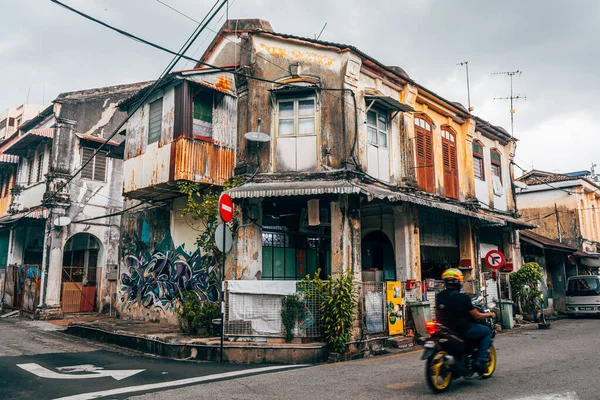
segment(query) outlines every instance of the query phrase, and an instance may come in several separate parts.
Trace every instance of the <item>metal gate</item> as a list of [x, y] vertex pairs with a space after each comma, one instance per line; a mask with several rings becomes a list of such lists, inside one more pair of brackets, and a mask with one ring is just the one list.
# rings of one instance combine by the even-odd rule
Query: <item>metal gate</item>
[[96, 308], [96, 279], [97, 267], [72, 266], [62, 266], [62, 279], [61, 310], [65, 313], [93, 312]]

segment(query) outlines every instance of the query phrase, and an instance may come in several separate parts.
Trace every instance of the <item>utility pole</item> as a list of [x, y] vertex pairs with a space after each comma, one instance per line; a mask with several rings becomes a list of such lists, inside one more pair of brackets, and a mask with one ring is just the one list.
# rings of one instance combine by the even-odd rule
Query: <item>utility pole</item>
[[556, 202], [555, 205], [555, 214], [557, 226], [558, 235], [558, 239], [562, 244], [562, 236], [560, 223], [559, 214], [558, 212]]
[[464, 61], [459, 63], [455, 65], [465, 66], [466, 72], [467, 95], [468, 97], [468, 111], [471, 112], [475, 109], [471, 106], [470, 91], [469, 76], [468, 61]]
[[495, 97], [494, 100], [510, 100], [511, 129], [511, 137], [514, 137], [514, 116], [515, 110], [513, 105], [513, 101], [522, 99], [526, 101], [526, 95], [513, 95], [513, 77], [516, 75], [521, 75], [523, 71], [517, 70], [516, 71], [500, 72], [492, 73], [492, 75], [508, 75], [510, 79], [510, 96], [506, 97]]

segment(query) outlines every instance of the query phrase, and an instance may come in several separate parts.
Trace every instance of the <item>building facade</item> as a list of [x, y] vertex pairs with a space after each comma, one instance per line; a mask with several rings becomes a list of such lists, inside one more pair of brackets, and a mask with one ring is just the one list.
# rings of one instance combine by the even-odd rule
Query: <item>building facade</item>
[[122, 136], [109, 137], [126, 116], [118, 110], [118, 104], [147, 84], [132, 84], [64, 93], [58, 96], [51, 105], [30, 121], [20, 126], [18, 131], [1, 146], [2, 154], [18, 160], [11, 190], [9, 214], [1, 219], [0, 223], [10, 230], [7, 263], [12, 269], [12, 306], [35, 314], [41, 318], [58, 318], [64, 313], [99, 311], [106, 304], [110, 303], [110, 294], [116, 293], [116, 277], [120, 231], [120, 214], [123, 206], [122, 191], [122, 154], [118, 154]]
[[600, 266], [600, 206], [600, 185], [589, 177], [587, 171], [563, 174], [534, 170], [525, 174], [517, 180], [525, 185], [518, 191], [517, 200], [520, 212], [525, 220], [529, 220], [539, 227], [534, 231], [539, 234], [569, 245], [580, 250], [577, 254], [577, 260], [580, 273], [592, 272]]
[[18, 127], [36, 116], [46, 108], [44, 105], [25, 103], [15, 108], [9, 108], [0, 113], [0, 140], [4, 140], [9, 137], [18, 130]]
[[[199, 183], [201, 192], [212, 187], [220, 187], [233, 176], [237, 117], [236, 107], [237, 101], [234, 76], [226, 71], [205, 69], [173, 73], [165, 80], [144, 100], [147, 91], [142, 91], [121, 105], [122, 109], [131, 113], [124, 145], [124, 182], [125, 208], [130, 210], [122, 219], [121, 267], [119, 304], [122, 317], [177, 323], [177, 317], [174, 311], [180, 303], [183, 293], [193, 289], [205, 300], [218, 300], [219, 279], [217, 264], [213, 256], [200, 251], [196, 242], [200, 232], [206, 228], [191, 216], [184, 213], [188, 200], [178, 185], [183, 182]], [[143, 100], [142, 106], [134, 112], [135, 104]]]

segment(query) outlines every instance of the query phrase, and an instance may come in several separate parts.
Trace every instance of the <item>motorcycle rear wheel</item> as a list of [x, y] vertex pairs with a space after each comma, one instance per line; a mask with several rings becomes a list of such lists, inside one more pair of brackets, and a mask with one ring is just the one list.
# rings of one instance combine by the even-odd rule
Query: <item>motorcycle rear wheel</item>
[[487, 360], [486, 364], [486, 368], [483, 374], [482, 375], [482, 379], [486, 379], [492, 376], [493, 373], [495, 372], [497, 360], [495, 346], [491, 345], [489, 351], [488, 359]]
[[448, 390], [452, 381], [452, 372], [449, 365], [444, 361], [444, 357], [448, 354], [444, 351], [440, 350], [435, 353], [428, 358], [426, 363], [425, 374], [426, 383], [431, 390], [436, 393], [441, 393]]

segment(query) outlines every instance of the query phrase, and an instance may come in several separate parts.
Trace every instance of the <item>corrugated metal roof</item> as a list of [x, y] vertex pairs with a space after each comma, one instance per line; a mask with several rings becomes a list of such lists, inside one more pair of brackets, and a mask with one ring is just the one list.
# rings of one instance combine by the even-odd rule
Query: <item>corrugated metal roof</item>
[[54, 128], [49, 128], [47, 129], [34, 129], [30, 130], [22, 136], [18, 138], [13, 142], [9, 144], [3, 149], [3, 153], [7, 154], [18, 155], [24, 155], [31, 146], [43, 140], [53, 138], [54, 134]]
[[371, 184], [342, 180], [329, 181], [323, 180], [314, 180], [310, 181], [278, 182], [251, 182], [230, 190], [226, 192], [234, 199], [312, 195], [333, 194], [365, 194], [370, 201], [376, 199], [394, 202], [405, 202], [425, 207], [437, 209], [485, 221], [491, 225], [500, 226], [506, 225], [505, 220], [468, 210], [461, 205], [425, 198], [416, 194], [396, 191]]
[[492, 216], [492, 217], [501, 219], [515, 226], [515, 228], [520, 229], [534, 229], [538, 227], [539, 226], [524, 221], [519, 219], [514, 218], [504, 215], [500, 215], [496, 214], [492, 215], [489, 214], [484, 212], [484, 214]]
[[575, 252], [579, 249], [569, 246], [556, 240], [551, 239], [547, 237], [540, 235], [530, 231], [523, 231], [519, 234], [524, 241], [532, 241], [537, 243], [545, 247], [563, 250], [571, 252]]

